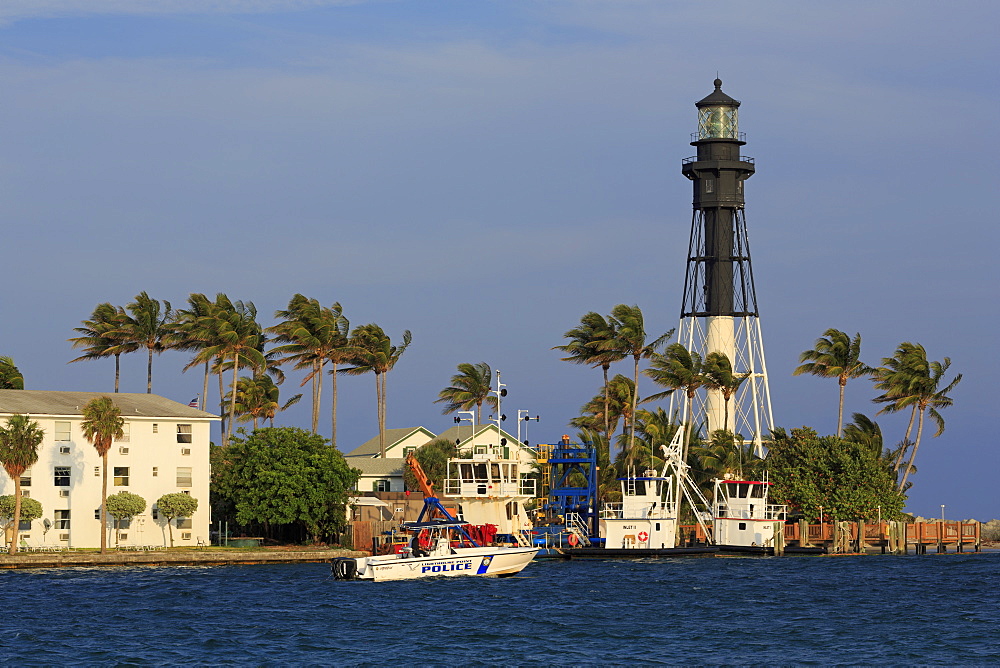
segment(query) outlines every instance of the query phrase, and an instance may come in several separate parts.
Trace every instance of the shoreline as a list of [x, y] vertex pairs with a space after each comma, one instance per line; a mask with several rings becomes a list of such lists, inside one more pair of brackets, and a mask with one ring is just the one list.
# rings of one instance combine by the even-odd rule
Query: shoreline
[[0, 570], [39, 568], [106, 566], [200, 566], [255, 565], [291, 563], [326, 563], [337, 557], [358, 557], [367, 553], [344, 549], [289, 550], [284, 551], [260, 550], [207, 550], [132, 552], [109, 552], [105, 554], [82, 552], [63, 552], [19, 553], [15, 555], [0, 554]]

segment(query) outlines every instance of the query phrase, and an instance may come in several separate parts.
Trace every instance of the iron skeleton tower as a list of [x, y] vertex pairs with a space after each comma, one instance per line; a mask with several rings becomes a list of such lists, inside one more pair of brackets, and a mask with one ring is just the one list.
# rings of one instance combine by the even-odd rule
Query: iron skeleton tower
[[691, 136], [698, 155], [683, 160], [681, 173], [693, 182], [693, 211], [679, 332], [679, 342], [703, 358], [710, 352], [724, 352], [731, 361], [734, 373], [746, 378], [727, 403], [721, 390], [701, 390], [690, 407], [682, 396], [684, 414], [695, 427], [701, 426], [709, 434], [728, 425], [729, 430], [742, 435], [744, 442], [753, 443], [758, 454], [762, 454], [762, 441], [774, 427], [744, 211], [744, 183], [755, 171], [753, 158], [739, 154], [746, 135], [738, 130], [738, 109], [741, 103], [721, 91], [722, 80], [716, 79], [714, 92], [698, 102], [698, 131]]

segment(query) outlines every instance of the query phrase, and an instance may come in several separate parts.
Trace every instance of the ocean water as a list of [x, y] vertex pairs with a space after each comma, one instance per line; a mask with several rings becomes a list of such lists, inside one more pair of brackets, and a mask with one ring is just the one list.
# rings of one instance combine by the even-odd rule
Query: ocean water
[[0, 662], [4, 665], [144, 665], [189, 664], [386, 666], [390, 665], [879, 664], [1000, 664], [1000, 553], [909, 556], [742, 558], [703, 558], [637, 561], [552, 561], [532, 563], [520, 576], [505, 579], [457, 578], [388, 583], [334, 581], [327, 566], [321, 564], [212, 567], [50, 569], [0, 572]]

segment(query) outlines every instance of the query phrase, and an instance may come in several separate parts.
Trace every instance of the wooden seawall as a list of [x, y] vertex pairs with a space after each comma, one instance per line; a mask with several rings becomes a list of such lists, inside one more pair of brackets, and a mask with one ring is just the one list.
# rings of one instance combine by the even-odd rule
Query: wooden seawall
[[895, 522], [868, 523], [842, 521], [821, 524], [791, 523], [784, 525], [784, 544], [804, 547], [815, 546], [825, 547], [831, 553], [879, 551], [883, 553], [906, 554], [912, 549], [916, 554], [926, 554], [929, 547], [940, 553], [950, 551], [982, 551], [981, 526], [979, 522], [938, 521], [909, 523]]

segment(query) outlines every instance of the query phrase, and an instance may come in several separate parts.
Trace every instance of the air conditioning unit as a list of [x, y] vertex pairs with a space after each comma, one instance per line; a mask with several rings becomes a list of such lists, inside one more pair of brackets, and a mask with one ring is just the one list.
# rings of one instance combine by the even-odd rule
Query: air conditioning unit
[[120, 446], [122, 447], [119, 447], [119, 453], [123, 455], [125, 455], [129, 454], [129, 447], [124, 446]]
[[28, 490], [22, 490], [21, 495], [25, 498], [30, 498], [30, 491]]
[[191, 448], [182, 448], [181, 450], [181, 454], [184, 455], [190, 455], [191, 453]]
[[65, 446], [60, 446], [59, 450], [60, 454], [70, 454], [71, 449], [70, 446], [67, 446], [63, 445]]
[[119, 533], [118, 538], [119, 541], [126, 541], [128, 537], [128, 533]]
[[191, 532], [183, 532], [181, 535], [181, 539], [184, 540], [191, 540], [192, 535]]
[[59, 536], [59, 540], [62, 541], [68, 541], [69, 539], [69, 533], [60, 533]]
[[59, 490], [59, 496], [62, 498], [68, 498], [69, 496], [69, 490]]

